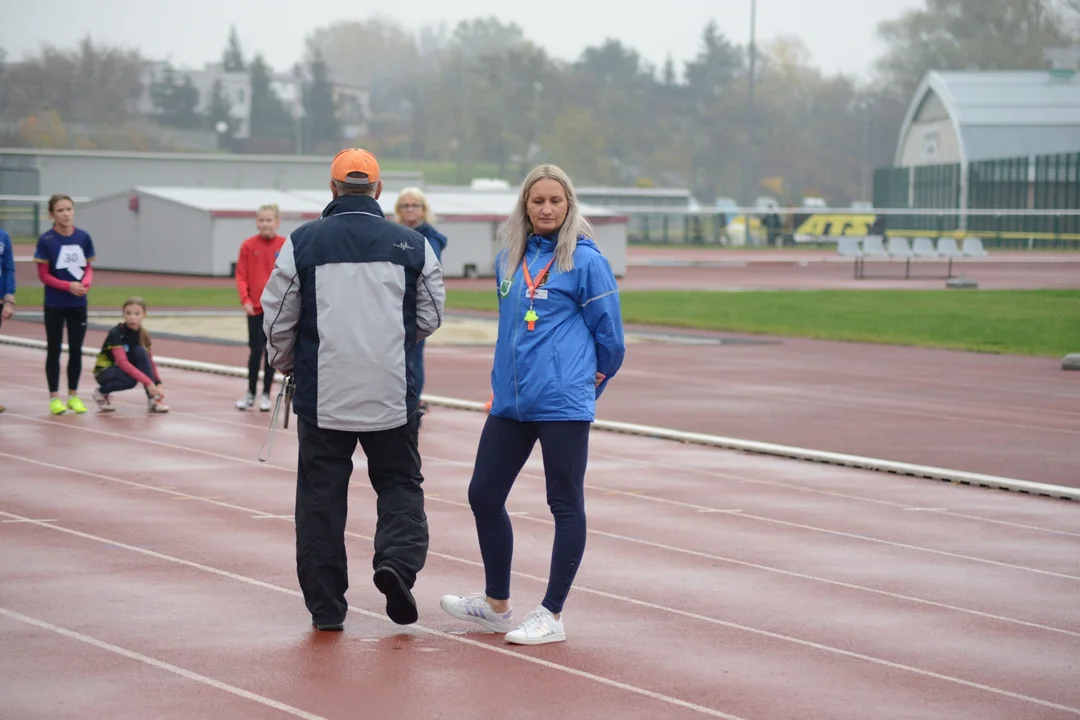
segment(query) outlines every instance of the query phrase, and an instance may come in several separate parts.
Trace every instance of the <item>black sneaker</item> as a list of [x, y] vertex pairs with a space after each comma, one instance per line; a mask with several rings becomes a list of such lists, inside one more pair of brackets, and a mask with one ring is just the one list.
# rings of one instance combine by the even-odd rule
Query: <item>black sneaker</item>
[[320, 631], [343, 631], [343, 622], [329, 623], [322, 623], [313, 620], [313, 626]]
[[409, 589], [395, 570], [388, 566], [383, 565], [376, 569], [373, 578], [374, 585], [387, 597], [386, 612], [387, 616], [395, 623], [401, 625], [408, 625], [416, 622], [418, 618], [418, 613], [415, 601]]

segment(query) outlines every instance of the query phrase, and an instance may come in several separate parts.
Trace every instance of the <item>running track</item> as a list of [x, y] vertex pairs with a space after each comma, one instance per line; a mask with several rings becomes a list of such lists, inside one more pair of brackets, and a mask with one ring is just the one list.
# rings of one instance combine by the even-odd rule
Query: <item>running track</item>
[[[433, 547], [417, 587], [421, 624], [402, 629], [386, 620], [369, 575], [374, 496], [364, 479], [362, 455], [350, 494], [351, 611], [343, 634], [313, 633], [295, 583], [292, 514], [296, 446], [293, 431], [279, 431], [269, 463], [256, 461], [269, 416], [232, 410], [236, 379], [166, 370], [172, 414], [148, 418], [137, 392], [121, 398], [117, 414], [51, 417], [44, 413], [40, 351], [0, 346], [0, 392], [9, 411], [0, 416], [0, 678], [0, 717], [130, 717], [690, 718], [704, 716], [769, 720], [824, 718], [1056, 719], [1080, 716], [1080, 507], [1077, 503], [780, 460], [601, 432], [594, 432], [588, 486], [590, 545], [567, 607], [568, 643], [532, 648], [506, 647], [496, 635], [471, 632], [439, 611], [437, 596], [483, 586], [466, 489], [482, 415], [437, 408], [421, 433]], [[515, 599], [522, 614], [543, 595], [552, 533], [536, 452], [510, 499], [516, 532]]]

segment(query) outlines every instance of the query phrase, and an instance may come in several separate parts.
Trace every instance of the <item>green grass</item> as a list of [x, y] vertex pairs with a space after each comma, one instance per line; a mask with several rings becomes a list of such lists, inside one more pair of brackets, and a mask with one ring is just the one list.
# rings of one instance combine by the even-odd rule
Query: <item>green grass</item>
[[[984, 352], [1059, 357], [1070, 352], [1080, 352], [1080, 290], [996, 291], [942, 290], [938, 291], [838, 290], [830, 291], [747, 292], [667, 291], [623, 291], [621, 297], [624, 322], [631, 323], [738, 332], [943, 348]], [[496, 304], [494, 291], [451, 291], [447, 302], [452, 308], [494, 311]]]
[[13, 245], [35, 245], [38, 239], [33, 237], [27, 236], [15, 236], [11, 238]]
[[[142, 297], [148, 304], [151, 312], [156, 308], [232, 308], [240, 310], [239, 297], [234, 287], [211, 287], [207, 288], [191, 287], [108, 286], [95, 286], [90, 293], [90, 306], [94, 309], [102, 309], [115, 308], [119, 314], [121, 306], [128, 297], [135, 296]], [[38, 308], [42, 307], [44, 290], [41, 286], [18, 289], [16, 298], [20, 309]]]
[[[624, 320], [628, 323], [723, 331], [944, 348], [994, 353], [1058, 357], [1080, 350], [1080, 290], [939, 290], [839, 290], [831, 291], [739, 292], [675, 291], [623, 291], [621, 297]], [[194, 288], [97, 286], [91, 291], [92, 308], [119, 308], [127, 297], [139, 294], [153, 308], [239, 308], [234, 288]], [[492, 311], [497, 309], [495, 291], [449, 290], [447, 304], [450, 309]], [[42, 301], [42, 287], [18, 290], [19, 309], [39, 308]]]

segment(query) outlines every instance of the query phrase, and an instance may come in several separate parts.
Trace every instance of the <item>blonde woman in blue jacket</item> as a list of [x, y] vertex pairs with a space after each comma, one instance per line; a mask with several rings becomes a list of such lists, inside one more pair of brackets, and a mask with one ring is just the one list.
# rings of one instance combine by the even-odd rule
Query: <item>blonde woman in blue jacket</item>
[[[557, 166], [541, 165], [526, 177], [515, 209], [504, 228], [506, 246], [495, 261], [499, 300], [499, 325], [492, 374], [492, 406], [481, 436], [468, 495], [475, 520], [487, 584], [483, 593], [443, 596], [440, 605], [449, 615], [505, 634], [506, 642], [532, 645], [566, 640], [562, 610], [587, 544], [584, 485], [591, 422], [595, 419], [595, 403], [623, 362], [625, 347], [617, 285], [609, 263], [591, 238], [593, 228], [581, 214], [570, 178]], [[513, 544], [511, 521], [504, 505], [514, 482], [539, 440], [546, 478], [547, 501], [556, 523], [548, 587], [542, 602], [515, 627], [509, 593]]]

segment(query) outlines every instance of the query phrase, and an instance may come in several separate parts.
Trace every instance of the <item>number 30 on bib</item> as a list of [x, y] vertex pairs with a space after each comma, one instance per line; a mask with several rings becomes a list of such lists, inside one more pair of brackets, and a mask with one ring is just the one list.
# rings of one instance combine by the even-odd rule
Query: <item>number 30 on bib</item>
[[57, 270], [67, 270], [77, 281], [82, 279], [87, 262], [81, 245], [65, 245], [60, 248], [56, 265]]

